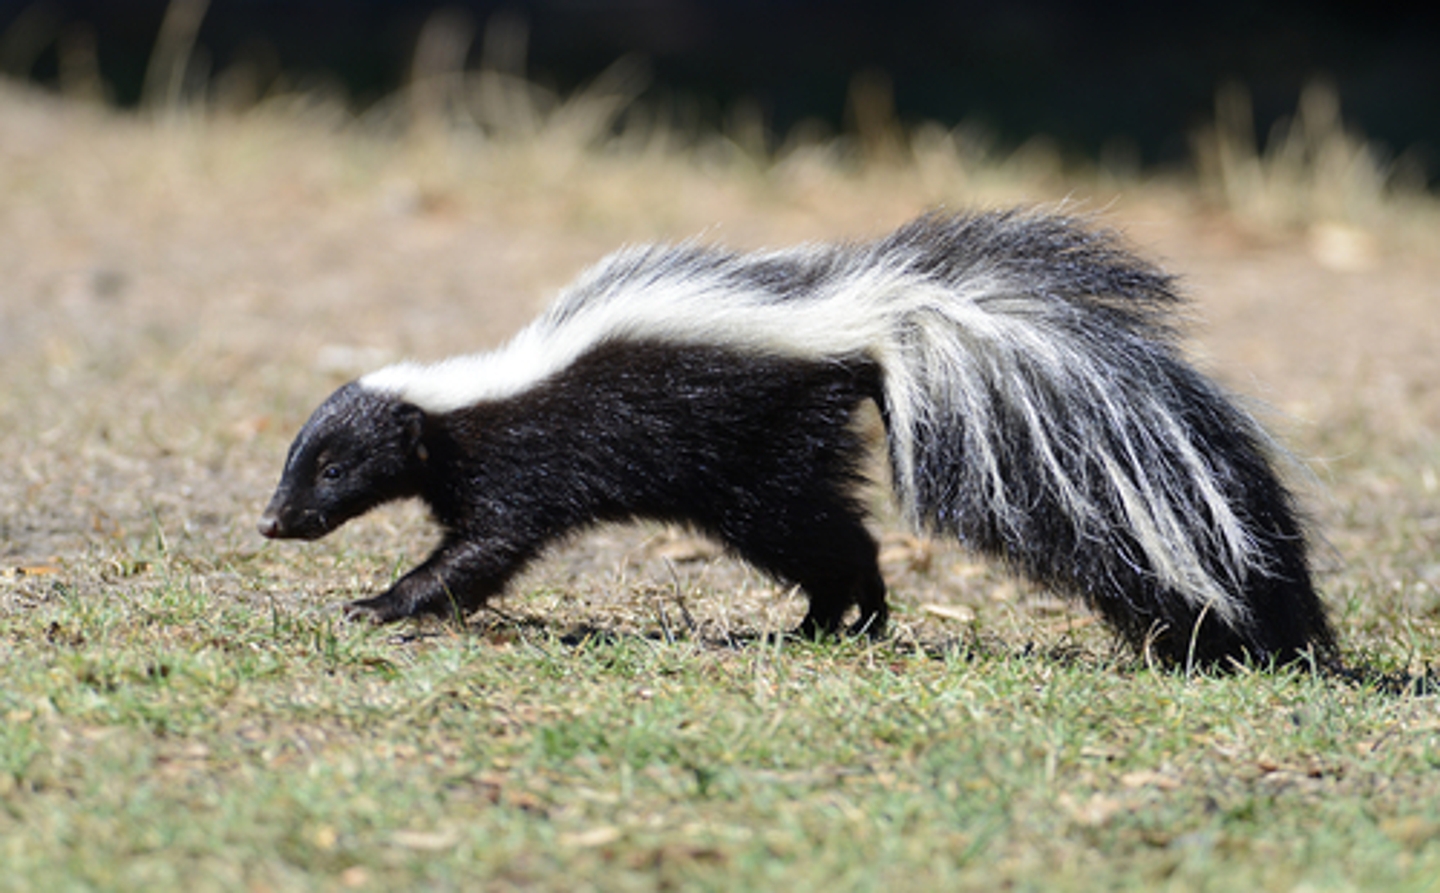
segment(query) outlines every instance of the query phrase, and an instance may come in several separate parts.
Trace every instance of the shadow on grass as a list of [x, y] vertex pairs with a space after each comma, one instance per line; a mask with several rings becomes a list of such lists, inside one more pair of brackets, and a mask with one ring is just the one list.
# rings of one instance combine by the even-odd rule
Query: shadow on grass
[[[1106, 654], [1097, 654], [1093, 648], [1067, 642], [1042, 644], [1031, 640], [1018, 645], [974, 630], [963, 636], [920, 638], [889, 635], [874, 641], [864, 636], [828, 636], [818, 640], [792, 632], [780, 633], [740, 630], [705, 631], [686, 612], [684, 629], [676, 629], [665, 620], [659, 629], [641, 632], [615, 625], [590, 623], [570, 624], [563, 628], [544, 617], [516, 615], [488, 606], [465, 622], [419, 623], [390, 637], [391, 643], [404, 644], [463, 633], [496, 643], [513, 643], [538, 634], [570, 649], [617, 647], [629, 644], [662, 645], [688, 644], [708, 650], [742, 653], [762, 648], [797, 647], [850, 647], [885, 650], [897, 656], [973, 664], [1008, 660], [1033, 661], [1063, 668], [1115, 673], [1124, 676], [1146, 671], [1185, 675], [1185, 668], [1164, 666], [1127, 652], [1118, 644]], [[1427, 666], [1422, 673], [1388, 670], [1367, 662], [1336, 666], [1286, 667], [1247, 665], [1191, 671], [1192, 675], [1211, 677], [1260, 672], [1310, 674], [1391, 697], [1422, 697], [1440, 694], [1440, 672]]]

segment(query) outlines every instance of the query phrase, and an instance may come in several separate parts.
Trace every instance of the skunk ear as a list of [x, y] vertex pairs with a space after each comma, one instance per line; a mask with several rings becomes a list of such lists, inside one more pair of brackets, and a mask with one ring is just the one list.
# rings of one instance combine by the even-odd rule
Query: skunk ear
[[425, 419], [425, 412], [413, 404], [403, 403], [395, 409], [395, 416], [401, 430], [405, 452], [417, 454], [421, 461], [425, 461], [429, 456], [423, 442], [423, 435]]

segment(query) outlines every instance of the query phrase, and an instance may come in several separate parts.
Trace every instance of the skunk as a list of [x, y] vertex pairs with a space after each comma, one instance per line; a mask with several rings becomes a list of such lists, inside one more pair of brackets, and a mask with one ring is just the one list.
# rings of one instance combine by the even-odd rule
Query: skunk
[[1253, 418], [1181, 357], [1172, 320], [1180, 298], [1171, 277], [1129, 253], [1114, 234], [1069, 217], [1030, 211], [923, 216], [878, 241], [742, 254], [692, 243], [621, 250], [582, 275], [546, 312], [497, 350], [424, 365], [394, 364], [341, 387], [314, 412], [291, 446], [277, 490], [257, 526], [264, 537], [315, 539], [386, 500], [423, 498], [444, 531], [434, 554], [381, 595], [348, 605], [349, 613], [383, 623], [422, 614], [463, 615], [481, 606], [555, 539], [597, 523], [642, 517], [684, 523], [716, 538], [754, 566], [805, 591], [809, 604], [799, 634], [836, 634], [856, 607], [851, 633], [882, 634], [887, 620], [886, 589], [858, 493], [869, 445], [857, 426], [857, 409], [873, 400], [884, 424], [893, 487], [908, 522], [919, 531], [949, 535], [1040, 584], [1079, 598], [1133, 645], [1175, 665], [1330, 660], [1337, 646], [1308, 569], [1305, 531], [1293, 498], [1274, 470], [1275, 446]]

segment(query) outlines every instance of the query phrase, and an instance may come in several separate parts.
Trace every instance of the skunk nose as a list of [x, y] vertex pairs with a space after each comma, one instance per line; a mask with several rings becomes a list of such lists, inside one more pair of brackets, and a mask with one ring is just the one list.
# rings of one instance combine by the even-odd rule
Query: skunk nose
[[258, 520], [257, 527], [259, 533], [267, 538], [275, 538], [279, 536], [281, 532], [281, 524], [277, 516], [271, 513], [267, 512]]

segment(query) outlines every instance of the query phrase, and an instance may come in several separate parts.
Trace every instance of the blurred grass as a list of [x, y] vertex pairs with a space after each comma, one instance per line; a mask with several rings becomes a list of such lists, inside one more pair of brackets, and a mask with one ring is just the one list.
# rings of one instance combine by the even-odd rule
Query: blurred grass
[[1330, 82], [1318, 79], [1303, 89], [1295, 116], [1278, 122], [1263, 145], [1258, 144], [1248, 91], [1241, 84], [1227, 84], [1217, 93], [1215, 121], [1200, 131], [1194, 140], [1195, 157], [1202, 187], [1212, 192], [1232, 212], [1273, 226], [1326, 222], [1335, 223], [1372, 224], [1394, 205], [1425, 201], [1424, 178], [1411, 155], [1395, 159], [1344, 124], [1337, 92]]
[[1182, 273], [1198, 304], [1197, 358], [1233, 386], [1277, 405], [1290, 440], [1314, 468], [1322, 582], [1351, 662], [1391, 673], [1427, 673], [1440, 644], [1440, 269], [1434, 201], [1405, 188], [1314, 93], [1280, 143], [1247, 144], [1233, 96], [1191, 177], [1065, 162], [1042, 139], [1005, 151], [972, 128], [899, 127], [879, 73], [857, 79], [847, 133], [796, 132], [778, 143], [742, 108], [724, 133], [701, 133], [636, 102], [644, 69], [625, 60], [576, 97], [557, 97], [524, 80], [521, 26], [501, 20], [478, 71], [461, 71], [456, 22], [422, 36], [411, 89], [360, 117], [322, 91], [243, 97], [238, 72], [198, 86], [175, 52], [144, 115], [120, 115], [91, 100], [0, 88], [0, 262], [8, 272], [0, 316], [0, 661], [0, 889], [813, 888], [1433, 889], [1440, 872], [1440, 716], [1433, 698], [1281, 673], [1192, 678], [1151, 672], [1075, 608], [944, 545], [909, 538], [875, 493], [897, 620], [891, 643], [777, 647], [756, 636], [795, 623], [800, 600], [680, 531], [647, 525], [599, 531], [559, 550], [465, 632], [435, 625], [377, 631], [339, 624], [333, 606], [379, 587], [422, 555], [431, 530], [414, 506], [386, 509], [310, 546], [266, 546], [251, 529], [293, 432], [330, 387], [387, 359], [477, 350], [511, 333], [583, 265], [623, 242], [695, 235], [745, 247], [876, 233], [928, 207], [1069, 202], [1127, 230], [1143, 251]]

